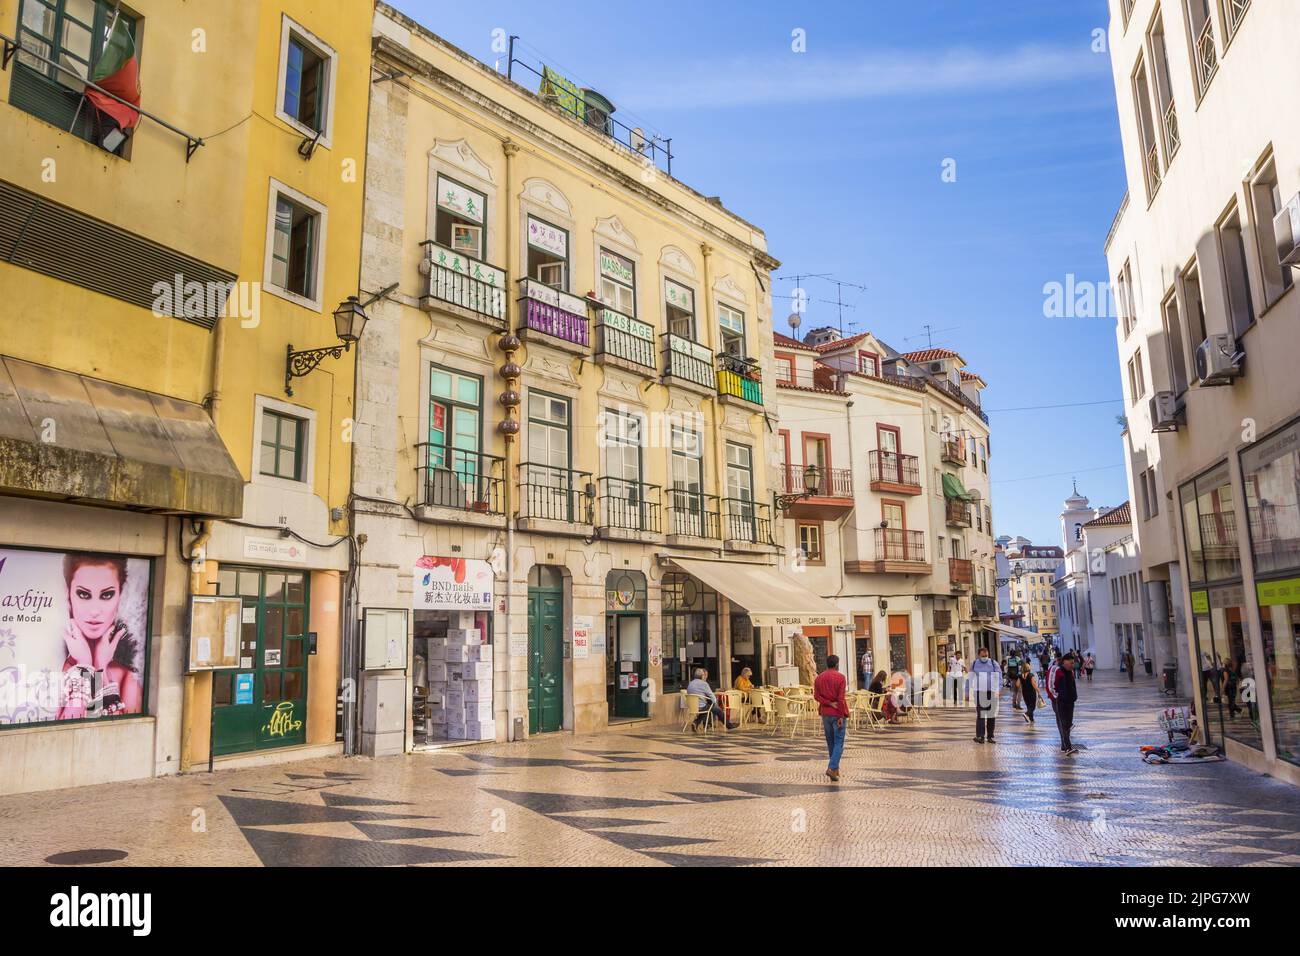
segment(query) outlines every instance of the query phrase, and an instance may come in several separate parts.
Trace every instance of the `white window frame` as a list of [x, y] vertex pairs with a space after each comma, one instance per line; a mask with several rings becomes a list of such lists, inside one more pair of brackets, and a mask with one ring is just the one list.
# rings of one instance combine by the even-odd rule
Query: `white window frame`
[[[255, 395], [255, 414], [252, 440], [251, 483], [268, 487], [299, 492], [310, 492], [313, 487], [314, 477], [317, 416], [315, 410], [309, 407], [290, 403], [270, 396]], [[303, 478], [298, 480], [263, 474], [260, 468], [264, 411], [269, 411], [304, 421], [304, 426], [302, 470]]]
[[275, 115], [308, 138], [316, 138], [317, 132], [283, 110], [289, 43], [291, 36], [295, 36], [303, 43], [313, 48], [317, 54], [328, 61], [324, 123], [319, 135], [318, 145], [327, 149], [331, 148], [338, 67], [338, 55], [334, 49], [285, 13], [282, 18], [278, 75], [275, 91]]
[[[326, 245], [328, 236], [327, 207], [284, 183], [272, 178], [269, 183], [264, 258], [263, 287], [267, 292], [315, 311], [322, 312], [323, 286], [325, 271]], [[281, 287], [272, 281], [273, 252], [277, 199], [282, 196], [310, 209], [318, 216], [319, 227], [316, 245], [316, 258], [313, 283], [316, 298], [308, 298]]]

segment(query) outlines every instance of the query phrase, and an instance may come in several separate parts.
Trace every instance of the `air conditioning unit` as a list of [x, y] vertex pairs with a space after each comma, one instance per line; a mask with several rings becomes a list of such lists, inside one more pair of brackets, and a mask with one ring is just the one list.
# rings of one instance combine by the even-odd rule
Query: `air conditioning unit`
[[1242, 374], [1242, 364], [1245, 357], [1244, 353], [1238, 350], [1233, 336], [1225, 333], [1218, 333], [1210, 336], [1197, 347], [1195, 355], [1195, 368], [1197, 377], [1203, 385], [1227, 385]]
[[1176, 431], [1178, 427], [1176, 397], [1173, 391], [1157, 391], [1149, 401], [1149, 413], [1152, 431], [1159, 432]]
[[1300, 266], [1300, 194], [1296, 194], [1275, 217], [1273, 222], [1279, 262], [1284, 266]]

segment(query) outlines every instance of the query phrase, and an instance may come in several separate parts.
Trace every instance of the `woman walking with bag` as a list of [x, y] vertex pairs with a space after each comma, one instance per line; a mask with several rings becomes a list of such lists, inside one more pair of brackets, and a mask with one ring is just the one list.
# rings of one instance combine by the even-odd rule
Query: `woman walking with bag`
[[1034, 725], [1034, 712], [1037, 707], [1039, 698], [1038, 686], [1031, 667], [1028, 663], [1024, 663], [1021, 668], [1021, 672], [1018, 679], [1020, 693], [1024, 703], [1024, 710], [1023, 715], [1027, 724]]

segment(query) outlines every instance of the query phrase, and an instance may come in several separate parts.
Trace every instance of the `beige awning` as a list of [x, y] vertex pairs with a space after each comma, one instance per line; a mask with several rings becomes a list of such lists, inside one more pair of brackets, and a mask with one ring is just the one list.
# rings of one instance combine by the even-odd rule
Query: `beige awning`
[[1023, 640], [1027, 643], [1032, 644], [1040, 643], [1044, 642], [1044, 636], [1036, 632], [1030, 631], [999, 623], [990, 623], [983, 625], [1005, 635], [1018, 639]]
[[817, 626], [849, 623], [849, 614], [826, 599], [813, 593], [788, 575], [768, 566], [672, 557], [674, 565], [724, 595], [733, 603], [747, 611], [753, 626]]
[[234, 518], [242, 514], [243, 481], [233, 459], [203, 408], [195, 403], [54, 368], [0, 355], [0, 493], [27, 495], [155, 512]]

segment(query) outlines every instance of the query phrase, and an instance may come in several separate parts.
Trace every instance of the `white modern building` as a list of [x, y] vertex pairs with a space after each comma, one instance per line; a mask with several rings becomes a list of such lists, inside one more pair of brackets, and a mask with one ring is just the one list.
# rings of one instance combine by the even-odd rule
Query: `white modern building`
[[[1115, 333], [1127, 400], [1126, 451], [1135, 540], [1141, 556], [1143, 632], [1156, 657], [1177, 657], [1181, 688], [1193, 694], [1208, 739], [1254, 768], [1300, 783], [1300, 503], [1300, 377], [1294, 368], [1300, 321], [1294, 264], [1300, 261], [1300, 117], [1294, 98], [1300, 86], [1300, 12], [1294, 2], [1253, 0], [1111, 0], [1110, 47], [1129, 189], [1105, 245], [1120, 315]], [[1227, 668], [1238, 670], [1248, 699], [1227, 701], [1221, 692]]]

